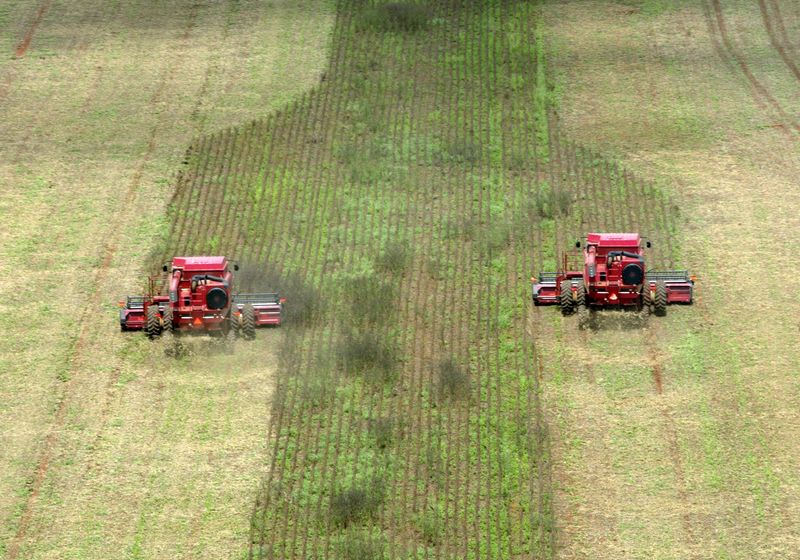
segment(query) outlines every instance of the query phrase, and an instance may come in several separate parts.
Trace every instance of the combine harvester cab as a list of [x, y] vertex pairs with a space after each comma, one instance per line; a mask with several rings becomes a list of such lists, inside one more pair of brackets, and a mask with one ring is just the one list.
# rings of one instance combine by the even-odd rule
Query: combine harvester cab
[[[644, 249], [650, 247], [649, 241], [643, 246], [641, 237], [635, 233], [589, 233], [581, 254], [563, 254], [561, 270], [556, 272], [542, 272], [537, 280], [533, 278], [532, 297], [534, 305], [559, 305], [564, 315], [605, 308], [632, 308], [654, 313], [660, 316], [665, 315], [667, 305], [676, 303], [691, 304], [693, 300], [694, 277], [684, 270], [670, 271], [651, 271], [646, 268]], [[576, 242], [576, 248], [581, 248], [581, 242]]]
[[149, 296], [127, 296], [126, 300], [120, 302], [120, 330], [144, 330], [148, 337], [153, 339], [166, 332], [240, 336], [248, 341], [254, 339], [256, 328], [262, 326], [279, 326], [282, 321], [284, 300], [276, 293], [238, 294], [234, 292], [234, 271], [239, 269], [234, 263], [232, 271], [226, 256], [201, 256], [197, 257], [175, 257], [170, 265], [165, 265], [162, 270], [167, 274], [161, 290], [157, 290], [158, 278], [150, 278]]

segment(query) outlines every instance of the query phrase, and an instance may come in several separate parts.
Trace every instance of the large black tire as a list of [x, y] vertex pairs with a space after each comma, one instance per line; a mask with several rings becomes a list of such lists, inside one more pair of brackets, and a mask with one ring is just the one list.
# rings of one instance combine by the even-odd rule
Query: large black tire
[[242, 325], [240, 333], [241, 337], [245, 340], [254, 340], [256, 336], [256, 320], [254, 307], [250, 304], [245, 304], [242, 309]]
[[166, 307], [162, 316], [162, 327], [163, 333], [167, 333], [171, 334], [174, 332], [173, 315], [173, 311], [171, 307]]
[[560, 288], [560, 295], [559, 300], [561, 311], [563, 316], [571, 315], [574, 311], [574, 301], [572, 297], [571, 282], [565, 279], [561, 281]]
[[589, 317], [589, 309], [586, 303], [586, 289], [583, 281], [579, 280], [577, 283], [577, 288], [574, 301], [575, 307], [575, 311], [578, 317], [578, 325], [579, 329], [584, 329], [588, 325]]
[[583, 280], [577, 280], [577, 288], [575, 301], [575, 305], [579, 310], [582, 308], [586, 309], [586, 291], [585, 286]]
[[145, 333], [150, 340], [152, 340], [160, 336], [162, 332], [162, 320], [158, 311], [158, 307], [154, 305], [150, 305], [147, 309], [145, 324]]
[[641, 312], [644, 316], [648, 316], [652, 313], [652, 309], [653, 303], [650, 291], [650, 285], [646, 280], [642, 288]]
[[655, 295], [653, 303], [653, 310], [655, 315], [660, 316], [665, 316], [667, 312], [667, 295], [665, 283], [662, 281], [657, 281], [656, 286]]
[[228, 320], [229, 320], [229, 324], [228, 337], [234, 339], [239, 337], [241, 333], [242, 323], [240, 314], [231, 310]]

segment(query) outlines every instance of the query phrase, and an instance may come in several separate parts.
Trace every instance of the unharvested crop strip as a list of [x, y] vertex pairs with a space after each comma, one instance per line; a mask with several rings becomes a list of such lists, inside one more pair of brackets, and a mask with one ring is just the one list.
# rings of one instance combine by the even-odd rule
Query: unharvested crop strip
[[209, 200], [209, 207], [203, 221], [205, 228], [202, 235], [197, 238], [201, 243], [192, 254], [206, 254], [211, 253], [220, 254], [217, 234], [223, 209], [226, 205], [229, 191], [233, 186], [233, 171], [242, 152], [239, 146], [240, 128], [228, 128], [227, 132], [228, 140], [226, 148], [218, 169], [218, 174], [212, 181], [213, 187], [209, 186], [206, 190], [210, 191]]
[[[316, 158], [318, 151], [310, 147], [307, 140], [302, 145], [304, 165], [298, 172], [295, 180], [301, 185], [311, 185], [313, 188], [307, 188], [301, 207], [306, 209], [307, 216], [303, 221], [310, 229], [305, 236], [305, 240], [300, 249], [300, 262], [305, 264], [305, 276], [312, 274], [317, 270], [316, 260], [319, 256], [319, 252], [306, 256], [306, 250], [315, 236], [314, 224], [319, 224], [318, 220], [314, 219], [319, 203], [321, 190], [330, 191], [320, 180], [323, 168], [331, 165], [322, 166]], [[304, 523], [295, 523], [288, 538], [289, 549], [296, 552], [299, 545], [300, 549], [299, 554], [304, 557], [310, 538], [311, 516], [307, 516]], [[300, 431], [306, 435], [305, 442], [302, 436], [298, 437], [298, 448], [318, 449], [320, 439], [324, 438], [325, 426], [320, 422], [316, 422], [313, 430], [309, 429]], [[315, 102], [311, 102], [306, 111], [308, 117], [306, 121], [307, 127], [301, 138], [310, 138], [313, 134], [313, 127], [324, 104], [314, 95]], [[318, 469], [314, 469], [303, 462], [289, 470], [300, 472], [298, 486], [303, 487], [307, 471], [311, 471], [315, 481]], [[319, 346], [317, 341], [310, 345], [307, 354], [307, 362], [312, 365], [315, 358], [313, 353]], [[314, 333], [314, 339], [319, 340], [321, 333]], [[307, 377], [305, 387], [313, 381]], [[302, 539], [300, 543], [296, 543], [299, 536]], [[317, 229], [326, 227], [321, 224]]]
[[[417, 319], [420, 314], [421, 276], [424, 272], [424, 259], [427, 254], [417, 243], [416, 225], [424, 186], [416, 181], [406, 203], [402, 221], [398, 221], [398, 231], [404, 232], [413, 252], [419, 252], [419, 258], [412, 258], [406, 280], [401, 287], [401, 317], [409, 318], [411, 326], [401, 340], [401, 348], [411, 350], [421, 331]], [[424, 105], [428, 92], [422, 85], [422, 80], [413, 79], [401, 111], [397, 115], [396, 137], [401, 139], [401, 161], [410, 161], [410, 167], [428, 165], [431, 157], [428, 143], [424, 149], [420, 141], [415, 141], [416, 135], [426, 133], [426, 128], [421, 125], [422, 115], [417, 115], [414, 109]], [[404, 547], [398, 548], [398, 540], [405, 530], [403, 522], [409, 519], [403, 515], [407, 507], [408, 492], [405, 484], [409, 479], [409, 464], [413, 451], [419, 448], [411, 439], [414, 434], [413, 424], [405, 425], [406, 438], [396, 445], [410, 447], [409, 451], [399, 454], [407, 460], [397, 466], [387, 482], [393, 501], [382, 513], [382, 524], [390, 528], [389, 552], [391, 557], [402, 554]], [[403, 397], [397, 408], [397, 417], [405, 420], [411, 418], [420, 390], [414, 387], [414, 364], [404, 367], [403, 373], [398, 380], [397, 393]], [[406, 53], [407, 59], [416, 65], [420, 44], [415, 39], [412, 53]], [[407, 290], [411, 296], [402, 297]], [[414, 72], [413, 66], [409, 71]], [[409, 142], [402, 142], [404, 138]]]
[[[324, 473], [325, 469], [327, 468], [328, 462], [329, 461], [325, 460], [323, 462], [322, 469], [321, 478], [323, 481], [325, 476]], [[326, 448], [325, 454], [327, 458], [327, 446]], [[339, 415], [339, 423], [341, 420], [341, 415]]]
[[[443, 492], [446, 499], [443, 512], [444, 522], [443, 546], [438, 548], [445, 558], [456, 556], [454, 545], [459, 543], [457, 526], [458, 522], [458, 502], [463, 486], [460, 482], [462, 478], [462, 444], [465, 427], [461, 418], [463, 409], [459, 403], [452, 402], [448, 411], [447, 422], [447, 454], [442, 467], [446, 471]], [[444, 307], [451, 310], [449, 321], [449, 338], [452, 348], [441, 348], [448, 353], [441, 359], [452, 359], [461, 367], [466, 354], [464, 341], [465, 335], [460, 328], [466, 319], [461, 313], [472, 304], [469, 300], [465, 300], [464, 278], [468, 278], [469, 265], [467, 244], [458, 239], [465, 233], [457, 230], [449, 232], [448, 254], [455, 254], [449, 284], [446, 288], [446, 293], [453, 295]], [[470, 193], [464, 186], [466, 182], [465, 174], [455, 172], [466, 168], [462, 165], [448, 173], [447, 191], [457, 198], [452, 205], [455, 211], [450, 223], [450, 229], [458, 228], [460, 223], [466, 224], [473, 218], [467, 214], [470, 207], [467, 203]], [[461, 101], [463, 91], [454, 69], [455, 65], [451, 64], [447, 77], [449, 84], [447, 99], [447, 112], [448, 120], [452, 120]], [[466, 146], [469, 140], [465, 138], [454, 142]], [[453, 15], [454, 29], [461, 28], [458, 22]], [[466, 398], [471, 398], [467, 390]]]
[[162, 253], [158, 255], [158, 260], [163, 261], [168, 258], [171, 249], [179, 247], [185, 231], [188, 218], [188, 207], [194, 194], [199, 177], [198, 167], [200, 157], [208, 159], [208, 136], [204, 136], [191, 144], [184, 155], [183, 163], [184, 167], [180, 172], [176, 188], [167, 207], [168, 214], [172, 219], [170, 229], [165, 239], [165, 243], [162, 249]]
[[[345, 101], [343, 95], [332, 96], [330, 91], [335, 91], [332, 85], [325, 90], [325, 109], [323, 113], [322, 125], [326, 135], [323, 146], [327, 146], [325, 163], [319, 166], [325, 168], [324, 177], [320, 181], [321, 188], [325, 189], [326, 194], [323, 204], [326, 208], [331, 206], [331, 202], [337, 200], [337, 194], [343, 179], [340, 168], [332, 164], [331, 157], [332, 146], [336, 135], [336, 128], [331, 123], [338, 122]], [[337, 35], [334, 40], [334, 44], [338, 44], [339, 48], [331, 63], [328, 74], [338, 80], [341, 79], [341, 65], [346, 56], [345, 41], [340, 37], [344, 30], [344, 25], [340, 22], [336, 22]], [[328, 264], [328, 258], [323, 258], [322, 264], [311, 272], [314, 280], [313, 285], [322, 286], [326, 275]], [[319, 331], [311, 347], [332, 348], [332, 332]], [[316, 470], [315, 480], [324, 480], [324, 470], [327, 466], [330, 446], [326, 444], [321, 461], [322, 468]], [[314, 515], [319, 519], [323, 515], [322, 508], [323, 496], [320, 492], [316, 503]], [[317, 255], [324, 255], [322, 246], [323, 234], [317, 237], [316, 247], [312, 254]], [[318, 555], [321, 547], [318, 536], [314, 535], [312, 543], [313, 554]], [[308, 556], [306, 547], [307, 541], [312, 540], [308, 537], [304, 540], [302, 554], [304, 558]], [[329, 214], [325, 229], [331, 224], [331, 218]]]
[[259, 120], [256, 135], [258, 151], [251, 163], [251, 170], [239, 203], [243, 208], [241, 215], [242, 226], [239, 230], [236, 245], [241, 248], [237, 254], [243, 262], [256, 263], [253, 259], [253, 251], [256, 244], [250, 238], [256, 229], [253, 224], [257, 222], [261, 209], [261, 204], [267, 192], [267, 174], [267, 170], [273, 170], [273, 154], [275, 147], [276, 139], [280, 137], [278, 128], [284, 123], [283, 112], [272, 113], [265, 119]]
[[231, 149], [232, 139], [231, 129], [226, 129], [220, 133], [221, 137], [216, 145], [211, 176], [206, 178], [202, 186], [196, 210], [193, 214], [193, 220], [195, 224], [191, 229], [193, 233], [191, 243], [188, 247], [186, 254], [203, 254], [208, 244], [208, 230], [204, 227], [210, 220], [209, 214], [213, 214], [219, 206], [217, 197], [222, 189], [218, 186], [221, 180], [221, 170], [225, 167], [228, 154]]
[[[283, 430], [283, 422], [286, 410], [291, 410], [298, 393], [294, 392], [288, 397], [289, 401], [285, 403], [270, 419], [270, 439], [276, 442], [272, 457], [272, 465], [266, 483], [267, 493], [262, 511], [260, 512], [262, 532], [260, 536], [262, 547], [265, 541], [265, 536], [269, 533], [274, 539], [275, 533], [267, 528], [264, 523], [270, 503], [270, 497], [272, 486], [272, 479], [276, 474], [280, 476], [276, 464], [276, 460], [280, 452], [280, 437]], [[338, 76], [339, 61], [342, 59], [345, 46], [341, 36], [343, 26], [340, 12], [334, 30], [334, 44], [339, 46], [328, 73], [334, 77]], [[321, 462], [323, 471], [328, 463], [329, 446], [325, 445]], [[326, 183], [332, 185], [340, 183], [338, 175], [329, 173], [330, 180]], [[328, 139], [331, 143], [335, 131], [334, 126], [328, 126]], [[335, 122], [335, 117], [339, 114], [340, 104], [333, 110], [333, 117], [331, 122]], [[306, 387], [311, 379], [306, 379]], [[330, 91], [331, 87], [327, 87], [326, 92]], [[341, 103], [341, 96], [336, 102]], [[316, 541], [313, 549], [317, 550]], [[323, 263], [322, 271], [324, 271], [325, 263]], [[325, 348], [325, 341], [321, 344]], [[323, 278], [319, 278], [320, 284]], [[285, 458], [285, 452], [281, 455]]]
[[220, 194], [217, 200], [217, 208], [208, 222], [209, 228], [206, 234], [208, 238], [208, 252], [218, 254], [233, 255], [228, 239], [232, 236], [229, 231], [229, 216], [236, 205], [234, 201], [239, 199], [238, 192], [240, 185], [238, 180], [239, 170], [248, 153], [248, 143], [251, 126], [244, 126], [233, 129], [232, 152], [228, 157], [228, 163], [222, 174]]
[[229, 198], [223, 197], [223, 202], [226, 207], [224, 215], [221, 217], [218, 229], [221, 238], [219, 253], [236, 257], [240, 254], [238, 242], [242, 226], [241, 217], [243, 212], [242, 203], [248, 199], [247, 195], [253, 168], [252, 162], [257, 158], [256, 144], [261, 142], [264, 138], [256, 137], [257, 121], [251, 121], [241, 133], [243, 146], [239, 148], [242, 154], [237, 165], [234, 169], [233, 185]]
[[[179, 244], [179, 254], [191, 254], [191, 244], [195, 237], [197, 219], [197, 215], [200, 210], [206, 184], [206, 175], [208, 174], [210, 166], [215, 165], [216, 159], [216, 154], [220, 144], [220, 134], [218, 133], [211, 136], [205, 146], [206, 152], [204, 159], [203, 166], [200, 171], [195, 177], [191, 187], [190, 196], [186, 198], [187, 205], [183, 211], [178, 210], [178, 216], [184, 218], [185, 225], [182, 230], [183, 235], [183, 239], [178, 238]], [[164, 257], [165, 260], [170, 258], [167, 253]]]

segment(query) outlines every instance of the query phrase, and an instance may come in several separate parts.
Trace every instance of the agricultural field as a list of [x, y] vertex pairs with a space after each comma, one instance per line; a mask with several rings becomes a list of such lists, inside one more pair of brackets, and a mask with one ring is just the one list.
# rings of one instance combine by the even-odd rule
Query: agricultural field
[[551, 412], [553, 484], [558, 556], [579, 558], [797, 558], [800, 542], [798, 415], [798, 281], [794, 274], [769, 273], [798, 250], [800, 158], [798, 43], [800, 8], [796, 2], [769, 0], [746, 2], [722, 0], [650, 1], [638, 2], [545, 2], [542, 9], [551, 75], [561, 93], [557, 113], [563, 134], [616, 160], [641, 177], [667, 186], [679, 225], [673, 236], [681, 261], [699, 276], [696, 305], [638, 332], [619, 350], [619, 338], [603, 332], [562, 350], [544, 381], [544, 400]]
[[[0, 103], [10, 117], [2, 122], [3, 246], [4, 300], [23, 293], [25, 307], [4, 306], [0, 388], [0, 550], [6, 558], [489, 559], [522, 558], [789, 558], [800, 546], [798, 487], [797, 280], [767, 273], [798, 247], [798, 111], [796, 54], [800, 12], [790, 1], [642, 0], [380, 2], [376, 0], [193, 3], [16, 1], [0, 9], [1, 48], [15, 55], [0, 60]], [[172, 342], [116, 333], [116, 299], [144, 288], [143, 277], [177, 254], [225, 254], [240, 262], [242, 290], [278, 289], [288, 298], [286, 324], [227, 354], [208, 341], [193, 341], [180, 353]], [[665, 318], [612, 312], [585, 329], [553, 308], [534, 308], [530, 301], [530, 277], [556, 267], [557, 256], [588, 231], [639, 231], [651, 240], [650, 267], [687, 267], [699, 276], [695, 307], [671, 308]]]
[[[341, 2], [334, 31], [331, 60], [323, 84], [301, 100], [268, 117], [202, 139], [190, 147], [170, 210], [171, 228], [154, 263], [174, 254], [216, 252], [239, 255], [242, 262], [267, 270], [284, 289], [294, 313], [280, 347], [269, 431], [270, 462], [252, 513], [250, 558], [482, 558], [549, 557], [557, 553], [548, 409], [541, 381], [559, 368], [562, 382], [573, 375], [564, 350], [588, 339], [549, 311], [531, 312], [529, 276], [536, 270], [555, 267], [555, 255], [587, 230], [647, 230], [654, 243], [654, 263], [672, 267], [680, 249], [675, 245], [676, 213], [663, 188], [562, 137], [551, 113], [556, 94], [548, 83], [542, 23], [534, 4], [509, 2], [447, 3], [395, 13], [380, 4]], [[641, 358], [625, 375], [652, 376]], [[646, 335], [626, 334], [644, 348]], [[559, 341], [539, 332], [546, 329], [558, 332]], [[554, 395], [553, 412], [563, 401]], [[565, 360], [555, 365], [549, 353]]]
[[208, 364], [174, 362], [156, 354], [137, 337], [122, 337], [116, 323], [116, 300], [141, 290], [148, 255], [165, 226], [164, 213], [173, 190], [171, 182], [192, 138], [260, 116], [283, 105], [318, 83], [327, 58], [334, 13], [331, 3], [311, 1], [273, 1], [269, 7], [255, 1], [198, 2], [11, 0], [0, 4], [0, 186], [0, 272], [2, 297], [0, 356], [0, 559], [233, 557], [245, 549], [253, 492], [261, 478], [273, 365], [242, 354], [232, 360], [212, 355]]

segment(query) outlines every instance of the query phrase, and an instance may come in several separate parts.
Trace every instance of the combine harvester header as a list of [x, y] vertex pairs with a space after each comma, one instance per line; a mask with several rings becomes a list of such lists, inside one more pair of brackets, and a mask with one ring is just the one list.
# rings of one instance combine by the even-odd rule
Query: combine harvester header
[[[164, 265], [165, 278], [153, 277], [149, 279], [149, 293], [145, 296], [127, 296], [126, 300], [120, 302], [120, 330], [144, 330], [149, 338], [153, 339], [165, 332], [185, 332], [222, 336], [240, 336], [248, 341], [254, 339], [256, 328], [262, 326], [279, 326], [282, 321], [284, 299], [277, 293], [261, 293], [239, 294], [234, 291], [234, 271], [238, 271], [238, 265], [230, 263], [225, 256], [198, 256], [194, 257], [174, 257], [170, 265]], [[162, 282], [163, 287], [156, 286]]]
[[[644, 245], [638, 233], [591, 233], [587, 235], [581, 262], [579, 253], [563, 254], [561, 270], [554, 272], [542, 272], [537, 280], [533, 279], [532, 298], [535, 305], [559, 305], [564, 316], [604, 308], [632, 308], [661, 316], [666, 315], [666, 305], [675, 303], [692, 304], [695, 277], [684, 270], [666, 271], [653, 271], [646, 268], [644, 249], [652, 246], [648, 240]], [[579, 240], [574, 246], [579, 250], [582, 245]]]

